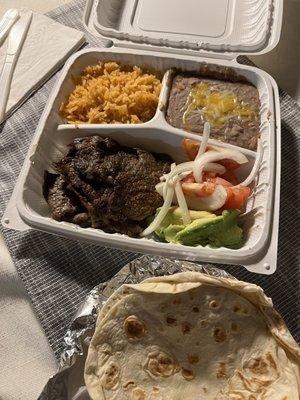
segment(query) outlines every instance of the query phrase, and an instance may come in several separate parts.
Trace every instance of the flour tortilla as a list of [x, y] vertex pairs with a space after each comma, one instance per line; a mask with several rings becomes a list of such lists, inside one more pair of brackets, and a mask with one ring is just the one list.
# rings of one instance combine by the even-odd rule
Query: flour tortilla
[[255, 285], [231, 279], [212, 277], [198, 272], [186, 272], [170, 276], [151, 278], [135, 285], [124, 285], [109, 299], [99, 315], [95, 332], [91, 342], [85, 367], [85, 380], [88, 391], [93, 400], [194, 400], [200, 399], [215, 400], [299, 400], [300, 386], [300, 351], [281, 318], [273, 308], [271, 300], [265, 296], [261, 288]]

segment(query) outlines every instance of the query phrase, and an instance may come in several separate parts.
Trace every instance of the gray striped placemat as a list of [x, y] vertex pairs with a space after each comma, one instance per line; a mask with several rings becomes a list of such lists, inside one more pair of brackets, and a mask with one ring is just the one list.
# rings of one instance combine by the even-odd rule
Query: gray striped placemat
[[[15, 232], [1, 227], [5, 239], [20, 276], [27, 290], [53, 350], [58, 357], [60, 350], [61, 340], [66, 330], [72, 315], [86, 294], [93, 286], [115, 274], [123, 265], [137, 256], [136, 254], [78, 242], [35, 231]], [[225, 267], [228, 271], [238, 278], [259, 284], [273, 300], [277, 309], [283, 316], [296, 340], [300, 341], [299, 316], [300, 311], [299, 300], [299, 276], [298, 241], [299, 213], [297, 207], [299, 188], [297, 177], [299, 170], [299, 150], [300, 108], [287, 94], [280, 91], [282, 119], [282, 175], [280, 231], [279, 239], [278, 270], [273, 276], [260, 276], [252, 274], [239, 267]], [[0, 217], [1, 217], [12, 192], [38, 121], [57, 76], [56, 74], [15, 112], [0, 128]], [[48, 15], [59, 22], [78, 29], [83, 29], [81, 21], [85, 0], [78, 0], [52, 11]], [[88, 46], [101, 46], [101, 42], [87, 34]]]

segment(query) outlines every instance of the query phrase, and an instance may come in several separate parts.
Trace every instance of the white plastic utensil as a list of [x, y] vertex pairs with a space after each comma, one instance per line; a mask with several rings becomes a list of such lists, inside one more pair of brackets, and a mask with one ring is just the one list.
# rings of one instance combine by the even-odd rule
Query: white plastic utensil
[[25, 39], [27, 34], [32, 17], [32, 12], [28, 12], [23, 16], [20, 19], [12, 28], [9, 34], [5, 61], [1, 72], [0, 79], [0, 123], [2, 122], [5, 114], [7, 102], [11, 85], [12, 78], [14, 70], [22, 48]]
[[0, 46], [2, 45], [10, 29], [16, 21], [17, 21], [19, 17], [19, 13], [17, 9], [10, 9], [5, 12], [5, 13], [0, 21]]

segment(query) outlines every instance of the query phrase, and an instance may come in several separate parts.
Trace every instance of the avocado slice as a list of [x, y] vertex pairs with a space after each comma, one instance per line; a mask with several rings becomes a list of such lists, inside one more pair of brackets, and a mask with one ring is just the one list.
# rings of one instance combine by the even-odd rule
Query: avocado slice
[[204, 218], [195, 220], [185, 227], [184, 229], [177, 233], [174, 239], [174, 242], [183, 244], [191, 246], [200, 245], [204, 246], [208, 244], [210, 235], [217, 230], [219, 225], [220, 227], [223, 221], [222, 215], [214, 218]]
[[[187, 225], [183, 224], [181, 211], [179, 207], [170, 207], [170, 208], [160, 227], [156, 229], [155, 234], [162, 240], [173, 243], [179, 243], [184, 245], [193, 246], [201, 245], [204, 246], [209, 245], [212, 247], [225, 247], [236, 248], [241, 244], [242, 238], [242, 230], [237, 223], [237, 218], [241, 211], [235, 209], [223, 211], [222, 215], [218, 216], [210, 212], [204, 211], [189, 211], [192, 222]], [[156, 210], [158, 214], [160, 209]]]
[[235, 225], [230, 227], [225, 230], [221, 230], [216, 234], [212, 235], [210, 238], [210, 246], [215, 247], [219, 247], [224, 246], [222, 247], [239, 248], [237, 247], [241, 244], [242, 236], [242, 230], [239, 226]]
[[184, 229], [186, 227], [183, 225], [176, 225], [172, 224], [165, 228], [164, 231], [164, 239], [168, 242], [172, 242], [176, 243], [175, 238], [177, 233]]
[[241, 243], [242, 237], [242, 229], [237, 224], [237, 218], [239, 214], [239, 210], [224, 210], [221, 216], [216, 216], [213, 218], [204, 218], [194, 221], [188, 225], [182, 230], [178, 232], [174, 238], [174, 242], [190, 246], [203, 245], [201, 246], [210, 245], [213, 247], [218, 247], [222, 246], [227, 247], [236, 247]]
[[[185, 228], [185, 225], [183, 224], [181, 211], [179, 207], [173, 206], [169, 210], [166, 216], [160, 226], [155, 230], [155, 234], [161, 239], [164, 239], [168, 241], [173, 242], [176, 233]], [[205, 211], [197, 211], [189, 210], [189, 214], [192, 221], [197, 220], [204, 218], [213, 218], [217, 216], [212, 213]], [[156, 215], [157, 215], [161, 208], [157, 208]], [[153, 221], [149, 221], [149, 223]]]
[[[194, 220], [203, 218], [207, 217], [208, 218], [212, 218], [216, 216], [216, 215], [210, 212], [206, 211], [201, 211], [189, 210], [189, 214], [192, 221]], [[181, 211], [179, 207], [176, 207], [172, 210], [173, 218], [180, 219], [182, 224], [182, 215]]]

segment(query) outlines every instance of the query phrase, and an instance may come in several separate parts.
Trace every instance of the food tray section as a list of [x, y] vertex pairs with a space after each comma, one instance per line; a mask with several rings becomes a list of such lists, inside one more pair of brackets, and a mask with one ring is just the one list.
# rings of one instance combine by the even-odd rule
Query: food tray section
[[[166, 56], [143, 52], [115, 49], [105, 50], [85, 50], [78, 53], [68, 61], [60, 78], [50, 97], [39, 125], [37, 134], [30, 150], [22, 184], [23, 190], [17, 202], [18, 212], [25, 223], [35, 228], [72, 238], [144, 253], [162, 254], [183, 259], [208, 261], [222, 263], [251, 265], [259, 261], [267, 251], [271, 240], [272, 220], [279, 217], [273, 213], [276, 144], [274, 100], [271, 77], [255, 68], [224, 62], [209, 65], [206, 60], [200, 61], [192, 57], [188, 60], [183, 56]], [[260, 106], [259, 111], [262, 157], [255, 180], [250, 185], [252, 193], [245, 205], [239, 220], [243, 230], [243, 239], [239, 246], [209, 246], [204, 243], [188, 245], [183, 242], [175, 241], [168, 242], [166, 235], [161, 241], [154, 235], [132, 235], [132, 231], [99, 229], [90, 226], [78, 225], [66, 220], [60, 221], [51, 218], [50, 208], [45, 199], [45, 171], [50, 174], [57, 174], [56, 166], [63, 163], [65, 167], [71, 159], [65, 156], [70, 151], [76, 158], [84, 146], [98, 146], [102, 139], [115, 141], [120, 147], [138, 148], [148, 153], [165, 154], [171, 160], [165, 172], [165, 164], [161, 164], [161, 171], [156, 171], [160, 176], [169, 172], [171, 161], [179, 166], [188, 161], [188, 154], [183, 149], [183, 143], [201, 144], [203, 135], [173, 126], [167, 120], [170, 95], [174, 79], [179, 73], [196, 75], [208, 79], [238, 80], [242, 77], [258, 89]], [[163, 80], [157, 106], [149, 120], [132, 124], [128, 123], [99, 124], [95, 123], [68, 123], [60, 111], [62, 103], [66, 102], [75, 87], [74, 77], [78, 77], [86, 67], [96, 65], [100, 62], [116, 62], [128, 68], [138, 66], [144, 71], [148, 71]], [[225, 151], [229, 154], [238, 153], [240, 157], [246, 157], [247, 161], [237, 169], [235, 173], [238, 183], [243, 182], [257, 163], [257, 152], [250, 149], [239, 147], [231, 143], [225, 143], [209, 138], [208, 145], [215, 151]], [[257, 272], [267, 273], [271, 268], [269, 264], [264, 267], [258, 266]], [[128, 186], [123, 186], [125, 197]], [[216, 218], [221, 218], [217, 209]], [[124, 154], [129, 158], [133, 155]], [[97, 184], [93, 189], [98, 190]]]

